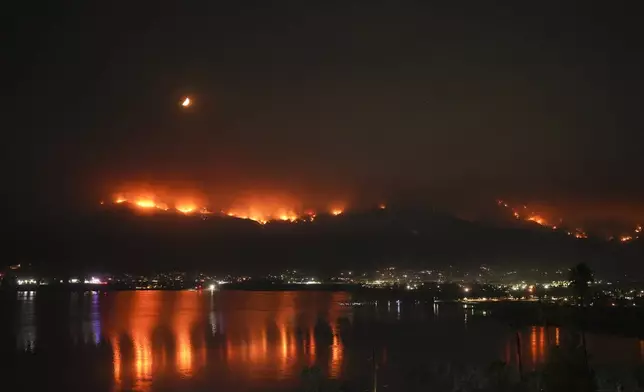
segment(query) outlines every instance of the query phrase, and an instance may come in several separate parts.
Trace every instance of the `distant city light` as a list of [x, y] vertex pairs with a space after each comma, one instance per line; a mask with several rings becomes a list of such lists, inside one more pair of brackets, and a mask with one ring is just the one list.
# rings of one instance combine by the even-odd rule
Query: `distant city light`
[[35, 279], [29, 278], [25, 278], [27, 279], [18, 279], [17, 282], [18, 285], [32, 285], [37, 284], [37, 281]]
[[96, 277], [92, 277], [88, 280], [84, 280], [84, 284], [103, 285], [108, 283], [106, 282], [105, 282]]

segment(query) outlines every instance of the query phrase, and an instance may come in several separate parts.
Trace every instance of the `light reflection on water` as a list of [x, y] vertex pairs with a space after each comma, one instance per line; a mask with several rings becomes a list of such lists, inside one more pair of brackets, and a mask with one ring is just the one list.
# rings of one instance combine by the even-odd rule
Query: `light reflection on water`
[[[268, 376], [280, 380], [297, 378], [303, 367], [317, 364], [317, 348], [320, 344], [317, 340], [315, 331], [316, 323], [320, 317], [328, 320], [332, 335], [326, 367], [330, 378], [339, 378], [342, 373], [344, 349], [338, 330], [338, 318], [345, 315], [350, 309], [341, 309], [338, 303], [346, 299], [347, 293], [312, 293], [304, 300], [314, 306], [303, 308], [295, 301], [303, 296], [295, 292], [225, 293], [227, 302], [217, 307], [219, 293], [188, 291], [175, 292], [145, 291], [112, 293], [105, 297], [104, 332], [113, 350], [113, 374], [115, 390], [131, 389], [141, 391], [150, 391], [155, 379], [162, 379], [173, 374], [179, 378], [190, 379], [209, 363], [225, 363], [226, 372], [247, 381], [261, 381]], [[207, 335], [215, 341], [208, 345]], [[125, 353], [132, 347], [130, 359]]]
[[[89, 367], [106, 367], [99, 372], [109, 374], [109, 382], [92, 380], [90, 375], [83, 375], [91, 383], [102, 383], [111, 391], [134, 390], [138, 391], [207, 389], [230, 390], [285, 390], [298, 384], [303, 368], [315, 365], [330, 379], [350, 379], [370, 374], [372, 353], [376, 355], [384, 380], [389, 369], [403, 368], [422, 359], [482, 361], [502, 360], [513, 365], [517, 365], [517, 340], [514, 330], [476, 312], [458, 305], [421, 304], [405, 301], [383, 301], [377, 306], [350, 307], [340, 305], [351, 301], [351, 294], [339, 292], [252, 292], [140, 291], [136, 292], [79, 293], [48, 300], [44, 293], [17, 293], [14, 334], [17, 351], [29, 353], [40, 350], [58, 350], [85, 360], [80, 354], [68, 353], [70, 346], [81, 347], [88, 360], [98, 356], [102, 346], [107, 349], [106, 362], [97, 361]], [[535, 370], [548, 359], [549, 347], [575, 341], [569, 333], [554, 327], [533, 326], [519, 331], [523, 366], [526, 371]], [[623, 363], [644, 362], [644, 341], [588, 335], [590, 359]], [[64, 364], [64, 355], [59, 363], [44, 364], [48, 368]], [[71, 344], [63, 340], [70, 330]]]
[[16, 345], [19, 350], [33, 352], [36, 346], [37, 330], [35, 304], [36, 291], [33, 291], [18, 292], [18, 300], [20, 305], [19, 316], [19, 324]]

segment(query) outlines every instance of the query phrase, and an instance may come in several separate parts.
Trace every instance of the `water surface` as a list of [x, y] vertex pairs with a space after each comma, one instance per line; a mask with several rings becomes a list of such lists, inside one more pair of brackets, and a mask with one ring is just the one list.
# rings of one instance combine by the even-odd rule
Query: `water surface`
[[[374, 356], [379, 368], [379, 382], [395, 388], [421, 363], [445, 362], [478, 365], [499, 361], [517, 365], [516, 332], [478, 309], [457, 304], [440, 305], [409, 300], [382, 301], [361, 306], [345, 306], [353, 300], [350, 293], [340, 292], [288, 291], [255, 292], [245, 291], [136, 291], [100, 293], [66, 293], [22, 292], [1, 300], [0, 307], [4, 318], [0, 332], [0, 355], [10, 363], [2, 372], [5, 385], [20, 385], [20, 390], [113, 391], [254, 391], [297, 390], [306, 379], [318, 376], [360, 391], [371, 382]], [[589, 336], [589, 351], [595, 366], [619, 368], [641, 363], [644, 347], [639, 340], [606, 336]], [[547, 360], [550, 347], [574, 340], [576, 336], [559, 329], [534, 326], [520, 331], [523, 366], [529, 372]], [[303, 375], [303, 370], [311, 367], [316, 370]]]

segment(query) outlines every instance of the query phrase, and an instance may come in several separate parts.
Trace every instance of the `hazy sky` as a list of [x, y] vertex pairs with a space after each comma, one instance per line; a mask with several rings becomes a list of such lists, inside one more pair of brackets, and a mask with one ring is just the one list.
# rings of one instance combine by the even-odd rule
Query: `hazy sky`
[[[288, 192], [305, 199], [392, 199], [420, 201], [434, 199], [475, 204], [498, 196], [574, 209], [577, 204], [600, 215], [641, 213], [644, 196], [644, 163], [641, 108], [643, 95], [641, 46], [637, 38], [640, 14], [618, 3], [592, 3], [522, 2], [505, 7], [422, 1], [317, 2], [301, 1], [287, 2], [85, 2], [74, 10], [60, 2], [48, 2], [46, 10], [30, 4], [17, 4], [9, 13], [8, 34], [3, 34], [8, 49], [3, 117], [7, 198], [47, 209], [90, 205], [127, 182], [144, 182], [197, 189], [215, 199], [242, 192]], [[194, 99], [194, 106], [184, 111], [178, 104], [186, 94]]]

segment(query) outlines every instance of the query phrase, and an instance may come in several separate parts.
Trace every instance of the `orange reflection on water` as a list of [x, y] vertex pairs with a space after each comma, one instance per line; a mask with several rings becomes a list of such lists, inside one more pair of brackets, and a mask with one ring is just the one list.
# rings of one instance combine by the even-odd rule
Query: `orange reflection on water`
[[545, 327], [541, 326], [539, 330], [539, 360], [542, 364], [545, 360], [546, 349], [545, 340], [546, 334]]
[[[317, 292], [226, 292], [205, 294], [193, 291], [170, 292], [158, 291], [111, 292], [104, 298], [108, 303], [101, 315], [105, 334], [112, 347], [113, 357], [112, 369], [114, 390], [149, 391], [155, 379], [162, 382], [187, 379], [198, 382], [207, 374], [211, 377], [223, 371], [235, 378], [259, 387], [264, 385], [267, 379], [281, 382], [297, 379], [304, 366], [320, 365], [330, 377], [340, 377], [344, 359], [344, 351], [338, 320], [347, 311], [338, 304], [348, 300], [348, 295]], [[320, 316], [333, 334], [317, 329]], [[207, 345], [205, 335], [212, 336]], [[199, 372], [203, 368], [207, 368], [208, 372]]]
[[561, 328], [557, 327], [555, 329], [555, 345], [558, 346], [560, 345], [560, 329]]
[[[193, 292], [180, 292], [172, 293], [157, 291], [141, 291], [137, 292], [123, 292], [110, 294], [114, 303], [108, 314], [104, 315], [107, 336], [112, 346], [113, 358], [113, 374], [115, 390], [128, 389], [143, 391], [150, 390], [153, 378], [169, 373], [168, 362], [168, 348], [174, 346], [166, 339], [154, 339], [155, 334], [165, 327], [170, 327], [171, 336], [175, 339], [175, 355], [177, 372], [183, 377], [191, 376], [195, 368], [195, 343], [191, 337], [191, 329], [201, 313], [199, 293]], [[202, 344], [202, 352], [199, 358], [199, 364], [205, 364], [205, 344]], [[131, 346], [132, 350], [124, 350], [123, 345]], [[176, 307], [172, 308], [163, 305], [174, 303]], [[165, 326], [167, 318], [172, 322]]]
[[[195, 360], [194, 355], [196, 351], [195, 343], [191, 337], [191, 331], [198, 318], [202, 313], [201, 306], [200, 294], [192, 291], [183, 291], [175, 293], [178, 297], [176, 300], [173, 315], [172, 329], [176, 338], [176, 365], [178, 373], [183, 377], [190, 377], [193, 373], [195, 365]], [[205, 343], [201, 341], [201, 345], [205, 350]]]
[[333, 339], [331, 349], [331, 356], [329, 366], [329, 374], [331, 378], [338, 378], [341, 373], [341, 368], [343, 360], [343, 345], [338, 337], [337, 332], [334, 327], [333, 334]]
[[538, 327], [535, 326], [531, 327], [530, 338], [530, 361], [532, 365], [532, 368], [535, 370], [538, 359], [537, 333], [537, 328]]
[[148, 292], [143, 295], [135, 296], [127, 320], [127, 326], [129, 334], [132, 340], [134, 351], [134, 389], [145, 391], [151, 388], [153, 360], [152, 353], [152, 333], [157, 323], [159, 308], [161, 304], [160, 298], [158, 292]]
[[309, 356], [309, 366], [311, 366], [315, 363], [316, 357], [316, 346], [314, 332], [313, 328], [312, 326], [309, 330], [309, 336], [308, 334], [309, 344], [308, 348], [309, 350], [308, 352]]
[[[324, 361], [328, 359], [329, 373], [330, 377], [339, 377], [343, 359], [343, 346], [336, 327], [340, 309], [339, 302], [346, 301], [346, 294], [337, 300], [332, 296], [321, 302], [329, 305], [323, 309], [317, 309], [295, 302], [307, 297], [329, 296], [325, 293], [269, 292], [258, 292], [249, 297], [246, 293], [228, 294], [251, 299], [245, 306], [249, 309], [238, 310], [229, 314], [226, 322], [230, 327], [225, 332], [225, 356], [228, 369], [238, 374], [243, 373], [246, 378], [257, 379], [267, 374], [273, 374], [277, 380], [283, 380], [297, 376], [305, 365], [315, 365], [320, 355], [324, 355]], [[326, 345], [321, 342], [315, 327], [321, 310], [330, 311], [328, 320], [333, 330], [333, 338]]]
[[[331, 350], [331, 356], [329, 366], [329, 374], [331, 378], [340, 378], [343, 361], [344, 351], [344, 347], [339, 335], [337, 322], [339, 315], [339, 310], [337, 306], [335, 307], [331, 307], [329, 311], [329, 319], [331, 323], [332, 332], [333, 336]], [[333, 293], [332, 297], [336, 304], [341, 302], [341, 293]]]
[[[547, 332], [545, 327], [541, 326], [540, 327], [532, 326], [529, 331], [529, 344], [526, 361], [534, 371], [539, 364], [544, 364], [548, 347], [546, 345]], [[555, 339], [558, 340], [558, 332], [555, 330], [556, 335]]]
[[113, 352], [113, 374], [115, 385], [115, 389], [120, 389], [122, 380], [121, 377], [122, 358], [121, 356], [120, 345], [118, 341], [118, 337], [113, 335], [110, 340]]

